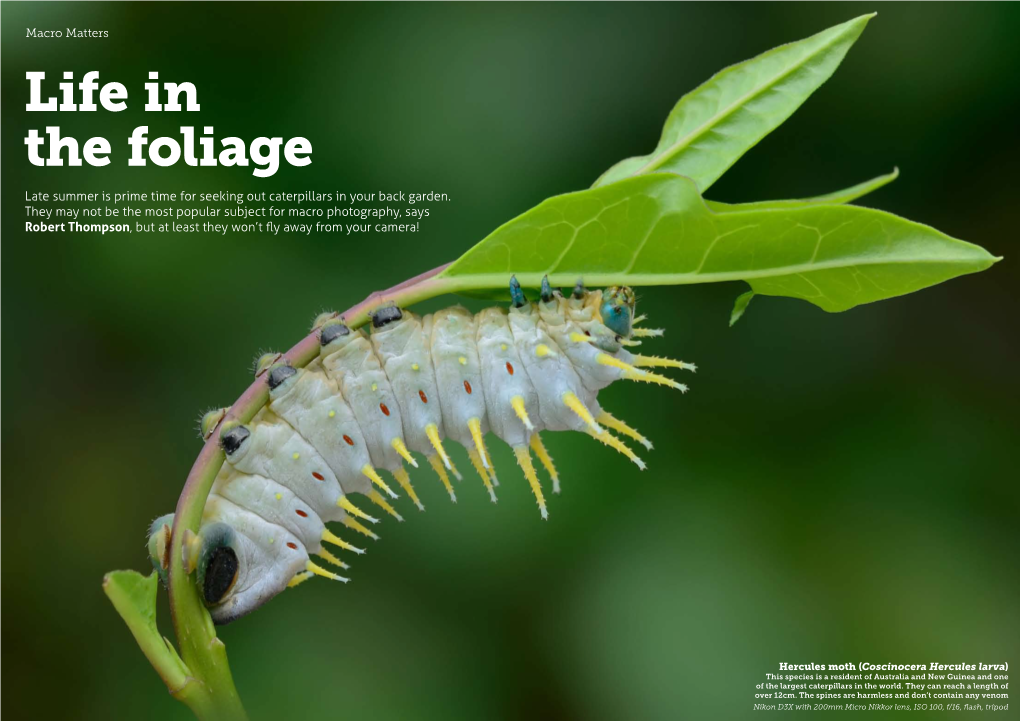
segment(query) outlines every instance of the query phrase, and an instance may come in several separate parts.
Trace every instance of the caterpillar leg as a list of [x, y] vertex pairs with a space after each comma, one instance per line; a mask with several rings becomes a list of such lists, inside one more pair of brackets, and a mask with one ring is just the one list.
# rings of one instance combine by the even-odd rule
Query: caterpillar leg
[[424, 506], [420, 501], [410, 482], [410, 478], [405, 468], [401, 466], [400, 468], [392, 472], [393, 475], [408, 496], [415, 504], [420, 511], [425, 511]]
[[324, 528], [321, 538], [322, 541], [327, 542], [360, 555], [366, 552], [348, 543], [334, 534], [328, 529]]
[[639, 368], [646, 367], [669, 367], [689, 370], [695, 373], [697, 369], [695, 364], [669, 358], [653, 356], [633, 355], [633, 365]]
[[363, 474], [367, 477], [376, 485], [386, 492], [389, 497], [395, 499], [399, 497], [391, 490], [378, 473], [372, 466], [366, 464], [361, 470]]
[[549, 475], [553, 484], [553, 493], [560, 494], [560, 483], [558, 475], [552, 459], [537, 432], [530, 437], [530, 446]]
[[573, 412], [587, 425], [591, 432], [598, 434], [603, 432], [603, 429], [598, 425], [588, 409], [573, 391], [567, 391], [562, 395], [561, 399], [565, 406]]
[[599, 423], [609, 428], [633, 439], [640, 443], [649, 450], [653, 448], [652, 443], [643, 435], [623, 421], [616, 418], [603, 409], [597, 419]]
[[346, 569], [350, 567], [324, 548], [317, 552], [315, 554], [327, 562], [340, 568]]
[[626, 456], [642, 470], [646, 470], [646, 464], [625, 444], [607, 431], [603, 431], [600, 435], [589, 431], [589, 433], [592, 437]]
[[426, 458], [440, 479], [447, 491], [453, 503], [457, 503], [456, 495], [439, 455], [433, 455]]
[[379, 540], [379, 536], [373, 532], [351, 516], [349, 516], [343, 519], [342, 523], [349, 528], [375, 540]]
[[189, 574], [195, 570], [201, 549], [201, 542], [200, 537], [189, 529], [185, 529], [183, 538], [182, 559], [185, 571]]
[[544, 496], [527, 447], [522, 447], [513, 448], [518, 463], [522, 469], [531, 487], [532, 491], [536, 498], [540, 511], [541, 516], [544, 520], [548, 520], [548, 513]]
[[470, 461], [478, 474], [482, 479], [485, 486], [489, 493], [490, 498], [493, 503], [497, 502], [497, 498], [491, 481], [487, 472], [482, 463], [481, 457], [477, 449], [472, 448], [468, 450], [468, 454]]
[[306, 565], [306, 571], [319, 576], [333, 580], [348, 583], [349, 579], [333, 573], [317, 565], [313, 562], [309, 560]]
[[394, 437], [391, 441], [391, 447], [406, 461], [415, 469], [419, 466], [408, 450], [402, 438], [398, 437]]
[[372, 489], [368, 495], [369, 499], [399, 521], [404, 521], [402, 517], [384, 497], [376, 490]]
[[337, 506], [338, 506], [348, 513], [354, 516], [365, 520], [371, 523], [378, 523], [378, 519], [370, 516], [362, 511], [351, 503], [349, 499], [345, 496], [341, 496], [337, 501]]

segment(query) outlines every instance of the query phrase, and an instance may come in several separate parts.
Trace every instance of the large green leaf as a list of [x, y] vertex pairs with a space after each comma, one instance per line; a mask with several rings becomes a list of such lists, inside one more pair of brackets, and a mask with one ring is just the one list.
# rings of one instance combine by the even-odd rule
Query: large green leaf
[[746, 280], [757, 294], [802, 298], [828, 311], [842, 311], [861, 304], [901, 295], [965, 274], [984, 270], [997, 260], [980, 247], [952, 238], [932, 228], [884, 212], [848, 205], [812, 205], [713, 212], [704, 202], [692, 180], [672, 174], [652, 174], [626, 180], [607, 186], [554, 197], [497, 229], [438, 276], [447, 291], [503, 287], [513, 272], [524, 286], [537, 286], [545, 274], [553, 285], [568, 286], [581, 274], [592, 285], [626, 284], [636, 286]]
[[608, 170], [595, 182], [594, 187], [604, 186], [638, 174], [666, 171], [689, 176], [703, 193], [735, 162], [766, 135], [780, 125], [820, 86], [830, 77], [873, 15], [859, 17], [800, 41], [778, 47], [754, 58], [721, 71], [705, 83], [681, 98], [668, 117], [658, 144], [652, 154], [623, 160]]

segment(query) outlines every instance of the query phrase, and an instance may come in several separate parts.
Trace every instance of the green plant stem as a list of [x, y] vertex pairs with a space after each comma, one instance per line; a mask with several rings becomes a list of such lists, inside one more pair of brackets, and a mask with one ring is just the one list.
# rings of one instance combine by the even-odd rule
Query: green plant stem
[[[188, 678], [181, 690], [187, 689], [187, 698], [173, 694], [188, 704], [201, 720], [231, 721], [247, 718], [230, 673], [224, 644], [216, 636], [215, 629], [197, 588], [183, 566], [183, 547], [185, 530], [198, 533], [207, 497], [225, 458], [219, 444], [219, 431], [225, 424], [249, 422], [268, 400], [269, 393], [264, 374], [255, 380], [231, 407], [207, 439], [189, 474], [177, 505], [172, 535], [169, 575], [169, 601], [174, 626]], [[451, 280], [435, 278], [447, 267], [444, 265], [384, 291], [374, 293], [341, 315], [347, 325], [356, 328], [366, 323], [372, 310], [389, 303], [405, 306], [449, 292], [455, 283]], [[281, 357], [294, 366], [303, 367], [319, 355], [318, 330], [308, 335]]]

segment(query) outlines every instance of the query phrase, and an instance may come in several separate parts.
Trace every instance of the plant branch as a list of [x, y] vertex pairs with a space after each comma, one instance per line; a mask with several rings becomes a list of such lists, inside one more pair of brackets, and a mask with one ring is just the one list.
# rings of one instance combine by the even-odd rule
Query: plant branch
[[[170, 609], [184, 664], [193, 679], [199, 681], [204, 690], [203, 710], [189, 703], [202, 719], [242, 719], [246, 717], [229, 670], [224, 644], [217, 638], [214, 627], [196, 586], [183, 567], [183, 545], [185, 530], [198, 533], [207, 497], [225, 458], [219, 444], [219, 431], [227, 424], [249, 422], [268, 400], [269, 394], [265, 376], [256, 379], [231, 407], [208, 437], [188, 476], [177, 505], [172, 535], [169, 574]], [[444, 265], [383, 291], [376, 292], [341, 315], [352, 329], [365, 324], [372, 310], [391, 302], [404, 306], [450, 292], [453, 286], [452, 280], [436, 278], [448, 266]], [[318, 330], [314, 331], [281, 356], [292, 365], [300, 368], [315, 359], [319, 352]], [[147, 646], [139, 639], [140, 644], [155, 667], [163, 674]]]

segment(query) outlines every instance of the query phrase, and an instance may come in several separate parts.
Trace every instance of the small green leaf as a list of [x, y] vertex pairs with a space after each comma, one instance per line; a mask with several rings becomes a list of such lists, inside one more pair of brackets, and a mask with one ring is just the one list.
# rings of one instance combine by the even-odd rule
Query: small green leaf
[[703, 193], [748, 150], [787, 119], [808, 97], [830, 77], [873, 15], [859, 17], [800, 41], [781, 46], [718, 73], [705, 83], [681, 98], [668, 117], [659, 143], [650, 155], [625, 159], [613, 166], [596, 181], [593, 187], [604, 186], [635, 175], [666, 171], [689, 176]]
[[127, 625], [145, 655], [166, 684], [171, 693], [178, 694], [187, 684], [188, 670], [176, 651], [160, 633], [156, 623], [156, 597], [158, 581], [155, 571], [145, 577], [133, 570], [108, 572], [103, 580], [103, 590]]
[[737, 297], [732, 310], [729, 322], [729, 326], [732, 327], [743, 315], [755, 294], [753, 290], [744, 293]]
[[707, 207], [716, 212], [725, 212], [772, 208], [788, 208], [801, 207], [807, 205], [840, 204], [849, 203], [880, 188], [896, 179], [900, 175], [897, 167], [892, 172], [832, 193], [805, 199], [764, 201], [736, 204], [730, 204], [706, 200]]
[[605, 187], [556, 196], [500, 227], [436, 277], [445, 292], [504, 287], [513, 273], [524, 287], [537, 287], [546, 274], [553, 286], [571, 286], [581, 274], [590, 285], [669, 285], [746, 280], [757, 294], [801, 298], [832, 312], [904, 294], [991, 266], [997, 259], [978, 246], [951, 238], [932, 228], [884, 212], [851, 205], [809, 205], [716, 212], [707, 207], [691, 179], [670, 174], [652, 174], [625, 180]]

